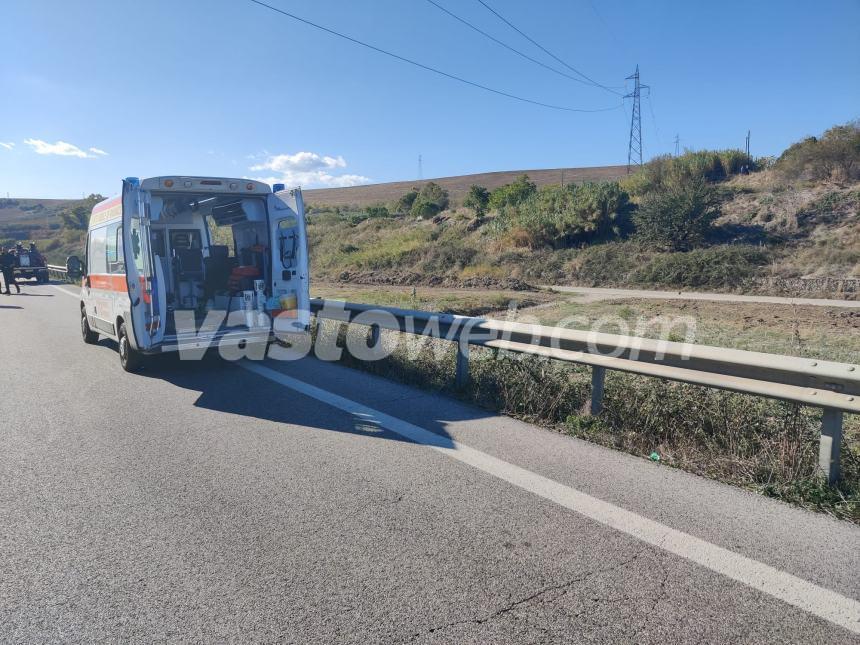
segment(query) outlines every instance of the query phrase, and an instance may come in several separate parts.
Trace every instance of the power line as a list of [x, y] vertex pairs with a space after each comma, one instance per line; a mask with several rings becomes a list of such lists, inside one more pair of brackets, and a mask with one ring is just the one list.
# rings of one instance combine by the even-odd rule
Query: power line
[[593, 84], [566, 73], [539, 60], [513, 47], [491, 35], [460, 16], [457, 15], [438, 3], [434, 0], [428, 0], [426, 1], [451, 17], [492, 41], [527, 60], [559, 75], [574, 81], [585, 85], [592, 86]]
[[651, 96], [651, 91], [649, 86], [648, 91], [646, 96], [648, 103], [649, 110], [652, 121], [655, 131], [656, 136], [660, 146], [663, 146], [663, 141], [657, 123], [656, 118], [653, 107]]
[[575, 108], [550, 104], [508, 93], [443, 71], [370, 44], [318, 24], [258, 0], [249, 1], [312, 27], [395, 59], [459, 82], [508, 98], [550, 109], [571, 112], [590, 113], [608, 111], [618, 109], [618, 105], [610, 107], [590, 109]]
[[529, 36], [492, 8], [483, 0], [478, 0], [478, 2], [511, 28], [545, 53], [575, 73], [584, 78], [592, 84], [618, 96], [622, 96], [620, 93], [592, 79], [563, 60], [551, 52]]

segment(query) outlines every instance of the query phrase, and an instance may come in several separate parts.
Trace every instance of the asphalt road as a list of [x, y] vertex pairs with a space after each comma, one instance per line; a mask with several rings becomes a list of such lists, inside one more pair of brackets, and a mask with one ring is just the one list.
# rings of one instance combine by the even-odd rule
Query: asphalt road
[[633, 289], [625, 289], [590, 287], [579, 287], [548, 285], [543, 288], [579, 296], [582, 302], [591, 302], [603, 300], [633, 298], [679, 300], [699, 300], [721, 302], [800, 305], [806, 305], [851, 308], [860, 308], [860, 300], [849, 300], [753, 295], [748, 295], [725, 293], [712, 293], [688, 291], [668, 291]]
[[312, 359], [255, 363], [157, 361], [138, 375], [124, 374], [110, 342], [86, 347], [79, 337], [76, 299], [66, 286], [25, 287], [25, 296], [0, 297], [0, 355], [4, 365], [0, 415], [0, 642], [78, 642], [495, 643], [860, 643], [860, 528], [458, 403], [448, 399]]

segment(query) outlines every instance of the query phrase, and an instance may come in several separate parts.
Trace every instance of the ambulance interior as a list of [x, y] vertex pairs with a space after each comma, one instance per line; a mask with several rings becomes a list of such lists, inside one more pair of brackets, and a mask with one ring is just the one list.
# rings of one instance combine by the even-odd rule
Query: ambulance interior
[[[175, 334], [174, 312], [178, 310], [194, 311], [197, 326], [203, 321], [209, 311], [240, 311], [243, 307], [243, 292], [255, 290], [255, 280], [264, 282], [267, 297], [271, 295], [271, 266], [270, 239], [264, 197], [252, 196], [165, 193], [152, 195], [149, 205], [151, 248], [156, 274], [166, 298], [166, 334]], [[229, 316], [227, 326], [240, 325], [241, 316]]]

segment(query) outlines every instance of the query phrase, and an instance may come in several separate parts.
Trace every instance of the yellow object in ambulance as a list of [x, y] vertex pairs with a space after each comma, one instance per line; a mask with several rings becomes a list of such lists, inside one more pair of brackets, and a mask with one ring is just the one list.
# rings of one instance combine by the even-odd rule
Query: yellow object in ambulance
[[295, 292], [291, 292], [286, 294], [282, 294], [279, 299], [280, 308], [282, 311], [280, 316], [287, 318], [297, 318], [297, 296]]

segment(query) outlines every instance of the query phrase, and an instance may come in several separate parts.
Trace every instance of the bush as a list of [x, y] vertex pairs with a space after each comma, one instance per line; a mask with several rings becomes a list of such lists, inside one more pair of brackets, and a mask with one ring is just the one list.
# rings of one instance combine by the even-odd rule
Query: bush
[[720, 216], [720, 208], [715, 192], [703, 177], [694, 177], [677, 182], [667, 183], [662, 190], [651, 192], [647, 194], [635, 217], [637, 236], [644, 243], [661, 249], [674, 250], [688, 250], [704, 244], [711, 232], [714, 221]]
[[521, 203], [504, 207], [490, 229], [497, 234], [506, 234], [515, 245], [536, 248], [544, 246], [563, 248], [590, 240], [606, 238], [619, 235], [626, 229], [630, 210], [629, 197], [615, 181], [564, 186], [544, 186]]
[[449, 201], [448, 192], [434, 182], [429, 182], [421, 188], [413, 202], [410, 211], [411, 215], [424, 219], [431, 218], [448, 207]]
[[417, 189], [415, 188], [405, 194], [400, 198], [395, 206], [395, 211], [400, 214], [405, 214], [410, 213], [413, 205], [419, 194]]
[[489, 191], [485, 187], [473, 184], [471, 186], [463, 204], [465, 207], [473, 210], [476, 216], [480, 217], [484, 215], [488, 206], [490, 197]]
[[702, 249], [681, 253], [664, 254], [655, 256], [645, 265], [633, 272], [631, 279], [634, 283], [684, 287], [732, 288], [757, 275], [762, 267], [768, 265], [770, 258], [768, 252], [760, 247], [750, 246], [717, 246], [706, 249]]
[[805, 178], [818, 180], [832, 179], [849, 181], [860, 177], [860, 120], [848, 124], [834, 127], [826, 131], [821, 138], [810, 137], [792, 145], [778, 159], [776, 167], [782, 175], [789, 179]]
[[573, 278], [579, 282], [595, 285], [627, 284], [631, 275], [646, 262], [650, 259], [650, 253], [644, 252], [631, 242], [613, 242], [584, 248], [571, 263], [570, 270]]
[[387, 207], [383, 205], [375, 205], [371, 206], [368, 206], [365, 210], [368, 218], [389, 217], [390, 214]]
[[622, 188], [633, 196], [643, 196], [649, 193], [663, 190], [670, 186], [700, 178], [712, 182], [723, 180], [731, 175], [740, 173], [743, 165], [752, 170], [755, 166], [751, 158], [740, 150], [724, 150], [720, 151], [686, 151], [683, 155], [676, 157], [666, 155], [655, 157], [633, 174], [621, 181]]
[[489, 200], [489, 204], [492, 209], [498, 210], [506, 206], [517, 206], [536, 193], [537, 189], [536, 184], [530, 181], [527, 175], [523, 174], [513, 182], [497, 188], [490, 193]]

